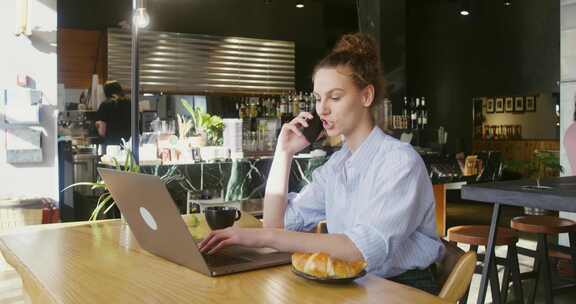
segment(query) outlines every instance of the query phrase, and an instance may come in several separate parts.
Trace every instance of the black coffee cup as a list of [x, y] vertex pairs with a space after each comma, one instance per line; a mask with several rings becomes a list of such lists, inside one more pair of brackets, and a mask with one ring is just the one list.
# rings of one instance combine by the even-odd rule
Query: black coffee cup
[[204, 210], [205, 217], [209, 227], [213, 230], [223, 229], [232, 226], [235, 222], [241, 218], [241, 211], [233, 207], [216, 206], [212, 207], [206, 207]]

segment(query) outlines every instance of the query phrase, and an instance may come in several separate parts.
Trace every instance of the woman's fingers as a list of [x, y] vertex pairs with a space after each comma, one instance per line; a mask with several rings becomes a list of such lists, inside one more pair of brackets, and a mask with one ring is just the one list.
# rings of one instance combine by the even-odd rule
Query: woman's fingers
[[292, 120], [291, 124], [299, 124], [304, 127], [308, 127], [309, 125], [305, 118], [300, 116], [297, 117], [296, 117]]
[[307, 120], [311, 120], [313, 117], [314, 116], [310, 113], [306, 112], [302, 112], [296, 116], [291, 122], [292, 123], [298, 123], [303, 126], [308, 127], [308, 125]]
[[284, 127], [285, 128], [290, 130], [294, 133], [299, 136], [303, 136], [302, 132], [296, 126], [292, 124], [285, 124]]
[[209, 234], [209, 235], [200, 245], [200, 250], [201, 252], [205, 252], [207, 251], [218, 243], [222, 237], [222, 234], [218, 231], [214, 232], [214, 231]]
[[212, 238], [213, 234], [213, 232], [210, 232], [198, 245], [198, 246], [200, 249], [204, 247], [207, 242]]
[[307, 119], [313, 119], [314, 116], [309, 112], [302, 112], [298, 115], [301, 116], [302, 116]]
[[228, 238], [224, 239], [217, 244], [208, 252], [208, 254], [212, 254], [214, 253], [220, 249], [226, 246], [233, 244], [232, 240]]

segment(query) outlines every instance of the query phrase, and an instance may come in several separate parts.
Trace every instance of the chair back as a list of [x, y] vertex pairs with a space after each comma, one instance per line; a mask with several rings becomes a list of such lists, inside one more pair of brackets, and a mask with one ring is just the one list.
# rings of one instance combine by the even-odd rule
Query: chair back
[[328, 233], [326, 220], [323, 220], [318, 223], [315, 230], [316, 233]]
[[487, 151], [478, 153], [478, 157], [482, 162], [482, 169], [479, 173], [476, 179], [477, 182], [491, 182], [500, 180], [502, 173], [503, 166], [502, 161], [502, 153], [499, 151]]
[[437, 281], [442, 287], [442, 288], [438, 296], [441, 298], [450, 302], [457, 302], [462, 298], [468, 289], [476, 266], [476, 253], [471, 251], [466, 253], [455, 245], [447, 242], [443, 240], [445, 244], [446, 251], [442, 260], [436, 263], [437, 275]]

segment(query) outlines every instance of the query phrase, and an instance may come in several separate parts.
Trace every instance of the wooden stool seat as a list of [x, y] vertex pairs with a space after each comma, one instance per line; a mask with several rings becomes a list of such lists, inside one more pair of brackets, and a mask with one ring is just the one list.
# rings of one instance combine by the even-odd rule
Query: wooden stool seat
[[[491, 264], [488, 270], [488, 275], [492, 292], [495, 296], [494, 303], [506, 303], [507, 295], [510, 281], [512, 281], [516, 300], [523, 304], [523, 294], [518, 263], [516, 245], [518, 238], [517, 232], [511, 229], [503, 227], [498, 227], [496, 238], [494, 242], [496, 246], [508, 246], [506, 259], [497, 257], [493, 254], [490, 258]], [[466, 244], [470, 245], [470, 251], [477, 252], [479, 246], [487, 247], [489, 235], [490, 226], [484, 225], [467, 225], [461, 226], [451, 227], [447, 232], [448, 241], [452, 242]], [[502, 286], [502, 292], [500, 286], [498, 280], [498, 272], [496, 264], [504, 265], [504, 270]], [[475, 267], [477, 273], [483, 272], [484, 264]], [[468, 295], [468, 291], [462, 298], [460, 303], [467, 303]]]
[[[459, 226], [448, 228], [448, 241], [473, 245], [486, 246], [488, 242], [489, 230], [490, 226], [478, 225], [468, 225], [464, 226]], [[496, 246], [516, 244], [518, 239], [517, 233], [509, 228], [498, 227], [495, 244]]]
[[510, 224], [512, 228], [519, 231], [531, 233], [550, 234], [556, 234], [563, 233], [572, 232], [576, 231], [576, 222], [568, 219], [559, 218], [554, 216], [520, 216], [512, 219]]

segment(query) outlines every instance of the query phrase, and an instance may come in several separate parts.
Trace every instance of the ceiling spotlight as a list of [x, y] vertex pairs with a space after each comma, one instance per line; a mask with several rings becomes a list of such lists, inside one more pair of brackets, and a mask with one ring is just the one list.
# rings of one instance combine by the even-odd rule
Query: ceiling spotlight
[[509, 7], [512, 5], [512, 0], [504, 0], [504, 6]]
[[471, 13], [470, 6], [470, 1], [468, 0], [461, 0], [460, 3], [460, 12], [459, 10], [460, 15], [465, 16], [471, 15], [469, 14]]
[[298, 2], [296, 5], [296, 8], [304, 8], [304, 4], [302, 2]]

